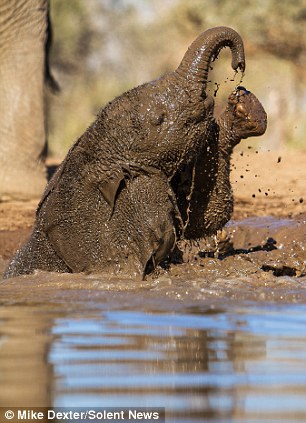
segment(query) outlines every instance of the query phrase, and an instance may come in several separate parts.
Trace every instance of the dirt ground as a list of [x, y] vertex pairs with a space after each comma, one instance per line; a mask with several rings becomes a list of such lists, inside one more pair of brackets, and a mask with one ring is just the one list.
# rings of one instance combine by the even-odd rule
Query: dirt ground
[[[237, 149], [232, 160], [232, 172], [231, 176], [235, 199], [235, 208], [232, 220], [227, 228], [232, 240], [234, 248], [251, 248], [261, 245], [270, 237], [271, 246], [276, 236], [278, 245], [285, 244], [299, 243], [299, 249], [303, 253], [299, 257], [299, 266], [284, 264], [284, 260], [277, 260], [282, 263], [279, 267], [288, 269], [288, 275], [293, 272], [293, 276], [303, 274], [306, 263], [304, 249], [306, 233], [306, 211], [305, 207], [306, 197], [305, 193], [306, 179], [306, 152], [296, 151], [284, 151], [280, 152], [258, 151], [254, 147], [243, 150]], [[34, 220], [35, 210], [39, 199], [26, 202], [0, 202], [0, 271], [3, 270], [8, 260], [29, 234]], [[298, 253], [285, 249], [281, 254], [287, 254], [286, 263], [291, 260], [290, 256]], [[269, 271], [269, 264], [264, 264], [265, 268]], [[257, 217], [261, 217], [261, 220], [253, 220]], [[260, 251], [257, 256], [260, 260]]]
[[243, 152], [237, 150], [234, 155], [232, 162], [233, 166], [231, 178], [235, 197], [235, 209], [233, 219], [240, 219], [252, 216], [268, 216], [289, 217], [296, 216], [306, 211], [306, 151], [258, 151], [253, 148]]

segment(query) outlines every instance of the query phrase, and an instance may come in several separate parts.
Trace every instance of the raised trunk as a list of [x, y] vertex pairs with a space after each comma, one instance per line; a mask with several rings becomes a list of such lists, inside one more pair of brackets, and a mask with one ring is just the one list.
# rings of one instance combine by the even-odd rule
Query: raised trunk
[[46, 183], [45, 168], [43, 161], [43, 152], [46, 147], [46, 141], [44, 111], [44, 86], [45, 48], [47, 25], [48, 4], [47, 0], [33, 1], [9, 1], [1, 0], [0, 5], [0, 141], [0, 198], [26, 198], [40, 196]]
[[202, 90], [206, 88], [207, 77], [211, 64], [218, 56], [221, 49], [228, 46], [232, 52], [232, 67], [236, 72], [239, 68], [243, 73], [245, 69], [245, 60], [243, 42], [239, 34], [231, 28], [225, 27], [215, 27], [204, 32], [193, 42], [187, 51], [182, 61], [176, 71], [181, 76], [188, 80], [193, 84], [197, 83], [201, 85]]

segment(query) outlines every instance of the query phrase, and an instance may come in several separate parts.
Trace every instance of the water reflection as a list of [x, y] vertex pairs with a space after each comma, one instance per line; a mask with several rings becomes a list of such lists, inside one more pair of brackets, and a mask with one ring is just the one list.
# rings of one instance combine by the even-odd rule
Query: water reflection
[[37, 406], [50, 406], [51, 402], [52, 366], [47, 359], [49, 347], [52, 341], [49, 331], [53, 323], [53, 319], [46, 313], [42, 313], [40, 309], [35, 307], [5, 306], [0, 308], [0, 407]]
[[166, 407], [167, 422], [247, 422], [306, 421], [306, 305], [226, 304], [216, 307], [212, 303], [195, 307], [184, 307], [155, 311], [142, 309], [131, 306], [124, 309], [117, 302], [107, 303], [96, 303], [95, 307], [56, 305], [37, 304], [13, 306], [7, 305], [0, 308], [0, 404], [6, 406], [45, 405], [75, 407]]

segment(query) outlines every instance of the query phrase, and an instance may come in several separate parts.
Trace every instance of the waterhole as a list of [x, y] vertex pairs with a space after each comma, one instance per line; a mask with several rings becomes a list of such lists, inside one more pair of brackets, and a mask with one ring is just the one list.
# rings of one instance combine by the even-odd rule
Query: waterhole
[[[130, 278], [122, 279], [107, 275], [78, 275], [42, 273], [7, 280], [0, 282], [0, 405], [5, 407], [36, 406], [65, 407], [147, 407], [166, 408], [166, 422], [250, 422], [306, 422], [306, 323], [305, 220], [276, 221], [269, 218], [229, 224], [234, 248], [230, 255], [219, 258], [199, 258], [194, 262], [179, 265], [143, 282]], [[254, 248], [265, 244], [269, 238], [273, 238], [273, 248]]]

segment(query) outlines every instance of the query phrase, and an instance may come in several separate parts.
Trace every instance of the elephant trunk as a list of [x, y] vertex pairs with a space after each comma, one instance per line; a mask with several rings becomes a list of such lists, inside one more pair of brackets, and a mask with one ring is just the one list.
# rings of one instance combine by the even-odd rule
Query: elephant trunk
[[176, 73], [193, 83], [200, 83], [202, 90], [205, 90], [209, 71], [211, 66], [211, 62], [217, 58], [222, 48], [229, 47], [232, 53], [232, 67], [236, 72], [239, 68], [243, 73], [245, 69], [245, 59], [243, 42], [239, 34], [229, 27], [215, 27], [204, 32], [194, 41], [188, 49], [182, 61], [176, 71]]

